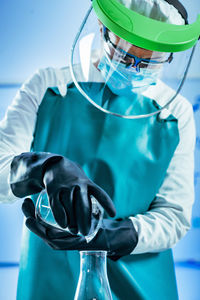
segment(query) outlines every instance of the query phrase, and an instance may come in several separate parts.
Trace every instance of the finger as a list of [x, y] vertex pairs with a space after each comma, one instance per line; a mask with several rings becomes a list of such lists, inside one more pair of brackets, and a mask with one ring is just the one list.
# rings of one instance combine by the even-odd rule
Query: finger
[[44, 225], [40, 224], [38, 220], [34, 218], [30, 217], [28, 218], [27, 219], [25, 223], [29, 230], [30, 230], [37, 235], [43, 239], [46, 239], [46, 227]]
[[69, 224], [69, 211], [68, 207], [70, 202], [70, 190], [68, 189], [62, 189], [61, 191], [60, 189], [59, 196], [59, 201], [63, 207], [65, 212], [67, 221], [67, 225], [66, 228]]
[[85, 188], [79, 189], [81, 188], [77, 186], [75, 189], [74, 193], [74, 197], [76, 205], [75, 207], [76, 219], [80, 233], [85, 236], [89, 233], [91, 226], [91, 217], [92, 213], [91, 208], [91, 201], [89, 197], [88, 198], [88, 193], [86, 188], [84, 189]]
[[59, 197], [59, 193], [54, 193], [53, 195], [49, 196], [49, 200], [50, 204], [55, 220], [59, 226], [63, 227], [61, 228], [66, 228], [67, 226], [67, 216], [65, 212], [65, 210], [61, 202], [60, 201]]
[[34, 218], [35, 216], [35, 207], [33, 202], [30, 198], [26, 198], [23, 203], [22, 206], [22, 210], [24, 214], [27, 217], [25, 218], [32, 217]]
[[64, 189], [60, 195], [61, 199], [60, 201], [61, 201], [65, 209], [65, 211], [68, 217], [68, 229], [69, 229], [71, 233], [76, 234], [78, 233], [78, 228], [76, 220], [75, 211], [75, 204], [73, 200], [74, 186], [71, 190], [69, 189]]
[[89, 187], [88, 185], [89, 194], [94, 196], [96, 199], [106, 211], [111, 217], [114, 217], [116, 214], [116, 210], [114, 205], [111, 199], [107, 193], [102, 189], [99, 186], [95, 185], [90, 185]]

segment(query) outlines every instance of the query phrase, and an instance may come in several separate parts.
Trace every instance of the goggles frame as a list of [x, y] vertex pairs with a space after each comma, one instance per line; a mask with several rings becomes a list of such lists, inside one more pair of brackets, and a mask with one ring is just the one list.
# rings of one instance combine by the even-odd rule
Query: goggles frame
[[103, 37], [105, 41], [106, 42], [108, 43], [109, 42], [114, 49], [120, 53], [124, 53], [125, 55], [123, 56], [127, 57], [133, 61], [134, 62], [126, 62], [122, 60], [121, 63], [125, 64], [126, 66], [126, 68], [130, 68], [135, 67], [137, 72], [140, 72], [140, 68], [142, 68], [140, 65], [142, 63], [147, 66], [143, 67], [145, 66], [142, 67], [146, 69], [149, 64], [156, 65], [161, 65], [168, 62], [169, 63], [171, 63], [173, 59], [173, 53], [171, 52], [169, 56], [166, 60], [160, 61], [158, 61], [154, 59], [150, 59], [140, 58], [120, 48], [115, 44], [112, 42], [109, 36], [108, 32], [109, 32], [108, 28], [103, 25]]

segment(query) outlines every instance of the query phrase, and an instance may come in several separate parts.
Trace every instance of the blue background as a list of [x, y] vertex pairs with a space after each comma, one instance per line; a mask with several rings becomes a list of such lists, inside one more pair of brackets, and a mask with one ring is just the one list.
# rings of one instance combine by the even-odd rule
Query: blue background
[[[70, 48], [78, 28], [90, 4], [90, 0], [61, 0], [57, 1], [49, 0], [31, 0], [27, 1], [23, 0], [1, 0], [0, 5], [0, 120], [4, 115], [7, 107], [15, 95], [22, 82], [39, 68], [51, 66], [62, 67], [68, 64], [69, 58]], [[200, 85], [200, 48], [198, 44], [190, 70], [188, 79], [181, 93], [188, 98], [193, 105], [197, 129], [197, 141], [195, 157], [196, 158], [195, 177], [195, 184], [196, 200], [193, 209], [192, 229], [187, 234], [178, 244], [174, 249], [174, 255], [180, 300], [200, 300], [200, 289], [199, 285], [200, 275], [200, 204], [199, 200], [200, 192]], [[15, 300], [17, 281], [23, 218], [21, 211], [21, 200], [12, 204], [0, 204], [0, 299], [5, 300]], [[189, 21], [193, 21], [200, 9], [200, 4], [199, 0], [193, 0], [189, 2], [188, 12], [191, 17]], [[188, 0], [184, 0], [182, 4], [187, 4]]]

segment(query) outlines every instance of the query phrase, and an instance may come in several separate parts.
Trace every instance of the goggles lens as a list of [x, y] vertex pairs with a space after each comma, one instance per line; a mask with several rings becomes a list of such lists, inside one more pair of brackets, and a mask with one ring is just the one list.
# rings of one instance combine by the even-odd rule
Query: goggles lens
[[[138, 71], [139, 73], [141, 68], [145, 68], [156, 69], [161, 68], [162, 64], [168, 62], [170, 64], [173, 58], [173, 53], [163, 53], [163, 55], [162, 56], [153, 58], [154, 59], [148, 58], [140, 58], [135, 55], [128, 52], [112, 42], [110, 36], [109, 38], [109, 33], [108, 29], [104, 26], [103, 25], [104, 38], [105, 44], [106, 42], [105, 49], [111, 60], [112, 59], [118, 61], [121, 63], [125, 64], [127, 68], [132, 68], [136, 69], [137, 73]], [[130, 49], [130, 44], [129, 47], [125, 47]], [[168, 56], [167, 60], [166, 58], [167, 54]]]

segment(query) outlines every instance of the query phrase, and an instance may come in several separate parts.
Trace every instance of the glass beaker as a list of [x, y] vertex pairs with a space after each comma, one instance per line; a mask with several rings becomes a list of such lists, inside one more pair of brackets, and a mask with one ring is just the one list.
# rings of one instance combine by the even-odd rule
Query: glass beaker
[[[43, 221], [48, 224], [55, 227], [67, 232], [71, 233], [69, 229], [60, 227], [55, 220], [49, 203], [49, 199], [47, 195], [46, 190], [43, 190], [39, 195], [37, 199], [36, 206], [36, 216]], [[103, 208], [97, 201], [93, 196], [91, 196], [92, 208], [92, 213], [93, 217], [98, 221], [94, 223], [92, 221], [92, 224], [90, 230], [87, 236], [85, 236], [86, 241], [89, 242], [95, 237], [100, 227], [103, 218], [103, 214], [104, 212]], [[81, 235], [79, 231], [78, 235]]]
[[112, 300], [112, 296], [107, 275], [107, 251], [80, 251], [80, 273], [77, 287], [74, 300]]

